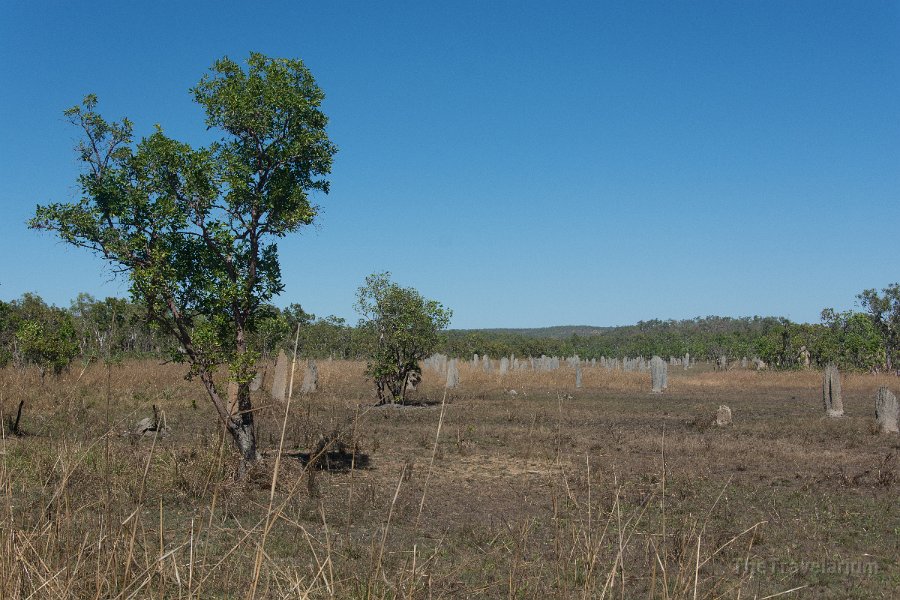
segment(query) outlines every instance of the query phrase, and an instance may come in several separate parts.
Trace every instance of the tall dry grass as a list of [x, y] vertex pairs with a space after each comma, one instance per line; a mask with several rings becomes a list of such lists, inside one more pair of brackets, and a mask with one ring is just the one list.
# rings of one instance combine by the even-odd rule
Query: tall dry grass
[[[288, 514], [289, 497], [301, 492], [305, 473], [287, 470], [283, 474], [290, 482], [279, 482], [273, 473], [273, 487], [284, 484], [280, 501], [246, 522], [225, 526], [217, 513], [218, 487], [204, 504], [195, 505], [192, 518], [173, 528], [162, 502], [146, 503], [146, 477], [157, 446], [153, 444], [130, 506], [108, 506], [101, 495], [92, 501], [76, 493], [70, 484], [89, 448], [67, 448], [70, 459], [61, 459], [54, 467], [57, 481], [48, 484], [49, 502], [28, 509], [13, 500], [17, 477], [5, 466], [0, 471], [0, 486], [4, 493], [0, 595], [4, 598], [379, 598], [458, 597], [451, 581], [460, 574], [451, 567], [442, 577], [431, 574], [441, 570], [441, 546], [426, 538], [387, 550], [397, 499], [404, 485], [404, 474], [399, 475], [393, 496], [382, 522], [373, 524], [373, 544], [355, 548], [332, 538], [341, 524], [328, 522], [323, 510], [321, 526], [314, 531]], [[663, 495], [650, 495], [641, 507], [623, 507], [620, 489], [616, 489], [611, 503], [595, 496], [589, 477], [586, 489], [580, 496], [562, 472], [553, 499], [552, 562], [547, 563], [543, 539], [533, 531], [541, 526], [535, 519], [504, 524], [487, 544], [500, 561], [501, 578], [489, 578], [465, 592], [492, 597], [542, 597], [549, 591], [561, 598], [631, 597], [635, 589], [643, 590], [642, 597], [657, 598], [715, 597], [745, 587], [750, 575], [706, 568], [728, 547], [743, 548], [748, 561], [757, 526], [741, 532], [714, 548], [705, 537], [706, 517], [667, 523]], [[263, 542], [273, 522], [278, 522], [281, 538], [290, 537], [292, 561], [267, 553]], [[659, 531], [648, 531], [648, 511], [662, 515]], [[352, 552], [363, 553], [357, 560], [347, 560]], [[643, 572], [633, 573], [636, 563]]]
[[[775, 597], [754, 592], [753, 572], [745, 568], [767, 523], [726, 531], [716, 517], [729, 484], [692, 510], [685, 510], [671, 486], [665, 436], [659, 436], [654, 470], [639, 479], [623, 480], [588, 456], [565, 456], [563, 396], [596, 392], [649, 394], [649, 374], [584, 369], [584, 389], [574, 390], [574, 371], [489, 373], [462, 364], [460, 391], [443, 390], [441, 376], [426, 371], [421, 396], [440, 402], [436, 410], [421, 415], [431, 436], [421, 451], [428, 459], [424, 479], [411, 465], [389, 460], [390, 447], [381, 452], [381, 471], [320, 472], [286, 456], [323, 429], [354, 444], [375, 429], [385, 409], [373, 409], [360, 362], [320, 361], [320, 393], [315, 400], [294, 395], [295, 408], [272, 404], [262, 393], [255, 399], [275, 438], [262, 463], [242, 483], [230, 480], [231, 449], [225, 437], [211, 426], [200, 387], [182, 380], [183, 368], [144, 361], [107, 369], [100, 364], [43, 383], [34, 371], [0, 371], [3, 411], [25, 398], [30, 436], [0, 439], [0, 598], [388, 598], [461, 597], [660, 598]], [[431, 524], [446, 502], [429, 483], [450, 465], [447, 453], [461, 446], [459, 429], [445, 428], [447, 398], [502, 399], [513, 389], [517, 398], [555, 396], [558, 406], [548, 413], [544, 443], [556, 459], [542, 463], [538, 486], [523, 480], [521, 495], [540, 498], [541, 508], [529, 511], [502, 509], [496, 523], [458, 528], [451, 520]], [[817, 385], [816, 373], [705, 373], [686, 375], [672, 372], [669, 394], [750, 386]], [[160, 405], [179, 432], [172, 439], [123, 437], [122, 433], [152, 404]], [[862, 393], [880, 381], [850, 377], [844, 389]]]

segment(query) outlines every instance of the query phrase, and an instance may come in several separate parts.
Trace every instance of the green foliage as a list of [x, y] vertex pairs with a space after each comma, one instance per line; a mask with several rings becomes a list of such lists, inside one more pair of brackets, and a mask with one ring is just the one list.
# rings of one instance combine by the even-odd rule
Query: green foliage
[[882, 289], [881, 295], [874, 289], [867, 289], [857, 295], [857, 299], [866, 312], [876, 330], [880, 333], [883, 342], [886, 368], [890, 371], [900, 360], [900, 324], [900, 284], [894, 283]]
[[[734, 357], [770, 356], [777, 357], [784, 355], [783, 361], [788, 367], [787, 351], [791, 350], [791, 343], [785, 351], [782, 336], [784, 329], [794, 325], [789, 321], [772, 317], [757, 317], [735, 318], [711, 316], [685, 320], [650, 320], [627, 326], [598, 328], [578, 327], [560, 327], [532, 330], [503, 330], [449, 331], [441, 350], [450, 355], [470, 357], [474, 354], [530, 356], [550, 355], [565, 356], [576, 354], [583, 358], [638, 356], [683, 356], [686, 352], [696, 359], [714, 359], [722, 354]], [[789, 329], [789, 341], [795, 330]], [[776, 359], [771, 364], [780, 364]]]
[[423, 298], [415, 289], [402, 287], [391, 281], [389, 272], [368, 275], [363, 286], [358, 289], [356, 308], [362, 316], [359, 326], [368, 345], [369, 355], [367, 373], [375, 382], [379, 401], [385, 402], [389, 393], [391, 401], [403, 401], [408, 379], [413, 373], [421, 373], [419, 362], [434, 351], [439, 341], [439, 333], [449, 324], [452, 312], [436, 301]]
[[251, 53], [247, 72], [230, 59], [221, 59], [193, 90], [194, 98], [207, 112], [206, 126], [222, 132], [222, 137], [208, 147], [195, 148], [170, 138], [159, 128], [150, 136], [133, 145], [131, 121], [107, 122], [96, 112], [97, 98], [91, 95], [65, 115], [86, 134], [78, 152], [88, 169], [79, 179], [83, 197], [79, 202], [38, 207], [31, 227], [55, 231], [64, 241], [96, 251], [130, 277], [132, 294], [164, 328], [177, 337], [183, 345], [191, 343], [191, 330], [200, 326], [204, 344], [184, 356], [203, 369], [233, 358], [240, 331], [252, 327], [259, 307], [283, 290], [276, 246], [272, 241], [311, 223], [317, 212], [308, 193], [328, 190], [328, 182], [321, 177], [329, 172], [334, 149], [325, 132], [326, 118], [318, 108], [323, 96], [300, 60], [275, 60]]
[[[821, 365], [834, 361], [843, 369], [868, 371], [886, 365], [885, 340], [877, 320], [869, 313], [824, 309], [821, 324], [800, 324], [777, 318], [731, 318], [709, 317], [680, 321], [649, 321], [630, 326], [608, 328], [562, 327], [528, 330], [441, 331], [435, 350], [459, 357], [470, 357], [474, 354], [530, 356], [548, 355], [565, 356], [575, 354], [588, 359], [603, 356], [681, 356], [688, 351], [695, 359], [714, 358], [723, 353], [731, 357], [758, 356], [773, 368], [799, 368], [798, 356], [802, 345], [809, 350], [813, 364]], [[369, 356], [372, 350], [371, 337], [365, 328], [351, 327], [343, 319], [332, 316], [321, 318], [306, 312], [297, 303], [281, 309], [266, 303], [259, 311], [249, 338], [249, 348], [263, 355], [292, 346], [295, 327], [300, 324], [300, 353], [306, 357], [356, 359]], [[98, 301], [82, 293], [67, 310], [75, 327], [82, 357], [106, 356], [106, 347], [114, 354], [148, 354], [181, 357], [181, 353], [144, 323], [140, 306], [125, 300], [110, 298]], [[33, 294], [27, 294], [20, 299], [0, 303], [0, 365], [12, 359], [24, 361], [17, 349], [16, 335], [20, 322], [48, 310], [42, 300]]]
[[761, 360], [770, 365], [776, 366], [781, 365], [784, 358], [783, 342], [784, 338], [781, 330], [772, 327], [754, 340], [753, 346], [754, 352]]
[[822, 320], [827, 328], [821, 339], [821, 363], [834, 362], [841, 368], [869, 371], [884, 364], [885, 355], [883, 341], [875, 325], [868, 315], [852, 311], [837, 312], [832, 309], [824, 309], [822, 313]]
[[195, 346], [184, 355], [193, 363], [206, 367], [233, 359], [240, 330], [252, 327], [261, 305], [283, 290], [276, 246], [272, 241], [311, 223], [317, 212], [308, 194], [328, 190], [327, 175], [335, 149], [325, 133], [326, 117], [318, 108], [324, 96], [301, 61], [272, 59], [253, 53], [245, 71], [231, 59], [222, 58], [192, 91], [195, 100], [206, 110], [206, 127], [222, 132], [221, 139], [207, 147], [194, 148], [170, 138], [158, 127], [152, 135], [133, 144], [131, 121], [108, 122], [96, 112], [97, 98], [91, 95], [64, 114], [86, 134], [77, 150], [87, 169], [80, 179], [81, 201], [40, 206], [29, 226], [54, 231], [65, 241], [97, 252], [129, 276], [134, 299], [148, 308], [150, 316], [184, 344]]
[[151, 353], [159, 350], [166, 342], [159, 339], [144, 321], [144, 313], [139, 306], [125, 299], [109, 297], [99, 301], [88, 294], [82, 293], [71, 303], [69, 310], [76, 332], [81, 355], [87, 359], [100, 358], [104, 360], [114, 360], [125, 354], [137, 355]]
[[[84, 137], [77, 150], [86, 170], [79, 178], [81, 200], [38, 207], [30, 227], [55, 232], [64, 242], [96, 252], [130, 280], [132, 297], [158, 326], [177, 340], [194, 374], [200, 374], [222, 418], [228, 418], [212, 384], [211, 372], [216, 365], [228, 362], [237, 381], [250, 381], [255, 367], [246, 354], [262, 307], [283, 290], [276, 240], [312, 223], [318, 211], [310, 194], [329, 191], [327, 179], [336, 149], [326, 134], [327, 117], [319, 109], [324, 96], [301, 60], [273, 59], [252, 52], [246, 70], [228, 58], [219, 59], [192, 91], [194, 99], [205, 111], [207, 128], [220, 135], [210, 146], [196, 148], [166, 136], [161, 128], [137, 142], [133, 138], [132, 123], [127, 119], [112, 123], [96, 113], [97, 98], [92, 95], [65, 113], [70, 122], [82, 130]], [[241, 414], [250, 415], [248, 395]], [[253, 416], [244, 416], [248, 428]]]
[[79, 350], [73, 319], [69, 311], [47, 304], [36, 294], [26, 293], [20, 299], [7, 303], [0, 303], [0, 340], [3, 344], [1, 359], [3, 363], [13, 360], [19, 365], [34, 364], [40, 368], [42, 375], [47, 372], [58, 374], [63, 371], [78, 354]]
[[365, 351], [362, 345], [360, 332], [349, 326], [343, 318], [331, 315], [323, 318], [318, 318], [301, 328], [301, 333], [300, 337], [304, 355], [318, 357], [332, 357], [346, 359], [361, 357]]
[[850, 365], [865, 370], [870, 370], [884, 363], [884, 350], [881, 339], [873, 323], [865, 315], [853, 312], [842, 326], [841, 353], [841, 362], [846, 365]]
[[259, 308], [251, 338], [251, 345], [263, 356], [267, 357], [277, 352], [277, 348], [286, 342], [291, 333], [289, 322], [278, 308], [270, 305], [265, 305]]
[[45, 316], [43, 320], [26, 320], [19, 325], [16, 337], [21, 356], [24, 360], [39, 366], [42, 375], [48, 372], [58, 375], [68, 367], [71, 362], [78, 354], [78, 349], [75, 330], [70, 317], [64, 313], [54, 311]]
[[294, 303], [283, 309], [268, 305], [262, 308], [263, 314], [258, 320], [252, 340], [253, 346], [266, 356], [276, 352], [279, 348], [289, 351], [293, 348], [294, 335], [299, 325], [299, 336], [298, 355], [311, 358], [358, 358], [364, 354], [364, 350], [360, 344], [360, 335], [341, 318], [332, 315], [320, 318], [303, 310], [299, 304]]

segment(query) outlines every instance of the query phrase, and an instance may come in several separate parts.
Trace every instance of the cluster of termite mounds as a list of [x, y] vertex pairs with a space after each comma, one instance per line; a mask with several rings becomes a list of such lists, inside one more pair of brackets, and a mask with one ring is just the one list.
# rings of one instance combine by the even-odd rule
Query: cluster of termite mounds
[[[875, 414], [877, 430], [882, 434], [895, 434], [900, 432], [898, 425], [900, 421], [900, 405], [895, 395], [885, 386], [880, 386], [875, 395]], [[839, 418], [844, 416], [843, 398], [839, 371], [834, 364], [829, 364], [824, 368], [822, 392], [824, 409], [827, 417], [832, 418]]]
[[[285, 401], [292, 392], [294, 363], [287, 356], [284, 351], [280, 351], [276, 359], [271, 387], [269, 391], [272, 398], [278, 401]], [[308, 358], [303, 372], [299, 392], [303, 394], [310, 394], [316, 392], [318, 388], [318, 370], [314, 360]], [[257, 391], [263, 386], [264, 376], [264, 371], [259, 371], [250, 385], [251, 391]]]
[[[558, 369], [563, 361], [575, 371], [575, 389], [583, 388], [583, 367], [601, 367], [609, 371], [620, 370], [626, 372], [650, 372], [651, 394], [661, 394], [668, 389], [668, 366], [683, 367], [686, 371], [693, 363], [688, 353], [683, 357], [672, 357], [667, 361], [656, 354], [648, 361], [642, 357], [618, 359], [602, 357], [598, 359], [585, 360], [575, 356], [563, 359], [545, 356], [523, 359], [512, 357], [501, 357], [497, 371], [501, 377], [512, 371], [553, 371]], [[898, 433], [899, 410], [897, 397], [883, 385], [875, 395], [875, 413], [878, 432], [887, 434]], [[827, 364], [824, 370], [822, 391], [825, 414], [830, 418], [841, 418], [844, 414], [840, 374], [835, 364]], [[438, 353], [424, 360], [424, 367], [446, 377], [446, 388], [453, 389], [460, 385], [459, 360]], [[716, 370], [728, 370], [733, 367], [744, 369], [753, 368], [758, 371], [766, 370], [766, 364], [758, 358], [750, 360], [746, 358], [732, 363], [724, 355], [717, 358], [714, 365]], [[733, 417], [730, 407], [722, 405], [717, 408], [714, 424], [724, 428], [733, 425]], [[475, 354], [470, 365], [487, 373], [495, 373], [495, 363], [488, 357]]]
[[[877, 429], [880, 434], [891, 434], [900, 433], [900, 404], [894, 394], [885, 386], [881, 386], [877, 391], [875, 397], [875, 413]], [[833, 363], [828, 363], [823, 372], [822, 392], [825, 415], [830, 418], [839, 418], [844, 416], [843, 400], [840, 375], [839, 371]], [[651, 381], [651, 393], [658, 394], [667, 389], [667, 362], [658, 356], [653, 356], [649, 362]], [[733, 425], [732, 411], [727, 405], [720, 405], [716, 412], [715, 425], [722, 427]], [[721, 357], [717, 362], [717, 366], [727, 366], [727, 359]]]
[[[650, 373], [651, 377], [651, 393], [659, 394], [668, 388], [667, 368], [668, 366], [665, 360], [658, 356], [654, 355], [649, 362]], [[724, 427], [732, 425], [732, 414], [731, 410], [728, 406], [720, 405], [717, 411], [715, 421], [715, 426]], [[721, 357], [717, 362], [717, 364], [727, 365], [727, 359]], [[746, 369], [746, 363], [742, 366]]]
[[[549, 372], [559, 370], [563, 362], [574, 371], [574, 384], [576, 389], [583, 389], [584, 368], [602, 368], [609, 372], [615, 371], [632, 372], [650, 372], [652, 367], [651, 362], [640, 356], [632, 358], [627, 357], [622, 359], [601, 357], [590, 359], [583, 359], [576, 355], [565, 358], [546, 356], [521, 358], [514, 356], [503, 356], [498, 361], [486, 355], [474, 354], [471, 362], [465, 361], [473, 369], [481, 370], [485, 373], [497, 373], [501, 378], [513, 372], [531, 371], [536, 372]], [[423, 361], [423, 367], [445, 377], [447, 387], [453, 389], [460, 385], [459, 360], [439, 353], [430, 356]], [[691, 355], [687, 354], [683, 357], [670, 357], [668, 362], [656, 356], [656, 374], [661, 373], [664, 380], [660, 389], [654, 391], [660, 391], [666, 388], [665, 375], [666, 365], [688, 369], [692, 363]]]

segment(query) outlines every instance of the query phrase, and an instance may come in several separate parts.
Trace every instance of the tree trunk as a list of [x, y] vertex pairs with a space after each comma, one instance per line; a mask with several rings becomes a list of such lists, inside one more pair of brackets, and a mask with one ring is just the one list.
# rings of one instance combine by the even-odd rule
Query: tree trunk
[[25, 400], [20, 400], [17, 411], [15, 419], [9, 418], [9, 429], [12, 434], [17, 436], [21, 435], [20, 425], [20, 421]]
[[[237, 477], [242, 478], [249, 466], [262, 458], [257, 450], [254, 422], [254, 414], [250, 396], [249, 383], [242, 382], [238, 384], [237, 413], [230, 416], [228, 427], [237, 448], [241, 455], [241, 463]], [[247, 344], [244, 325], [245, 318], [241, 316], [237, 318], [236, 347], [238, 355], [243, 356], [247, 351]]]
[[244, 415], [238, 414], [233, 419], [229, 419], [228, 424], [228, 429], [232, 436], [233, 441], [241, 457], [237, 471], [235, 475], [236, 479], [243, 479], [249, 470], [261, 457], [257, 449], [255, 431], [251, 417], [249, 420], [243, 418]]
[[405, 397], [408, 379], [409, 379], [409, 371], [402, 373], [401, 379], [400, 377], [399, 394], [398, 393], [400, 403], [405, 403]]
[[232, 435], [235, 444], [241, 455], [242, 467], [248, 466], [261, 458], [257, 450], [254, 422], [254, 415], [250, 398], [249, 384], [241, 383], [238, 387], [238, 412], [230, 417], [228, 424], [228, 428]]
[[238, 391], [237, 413], [231, 415], [225, 401], [215, 388], [212, 375], [209, 371], [204, 371], [199, 375], [213, 404], [231, 436], [236, 448], [241, 455], [241, 462], [236, 475], [238, 479], [242, 478], [252, 464], [261, 459], [257, 449], [252, 407], [250, 397], [249, 384], [245, 383], [239, 384]]

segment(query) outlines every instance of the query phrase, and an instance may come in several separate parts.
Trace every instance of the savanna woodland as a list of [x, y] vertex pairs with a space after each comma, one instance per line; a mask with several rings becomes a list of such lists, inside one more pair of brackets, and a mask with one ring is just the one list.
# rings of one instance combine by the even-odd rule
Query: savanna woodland
[[307, 313], [298, 302], [283, 307], [278, 298], [302, 298], [304, 291], [284, 289], [277, 242], [315, 223], [338, 148], [328, 135], [323, 93], [302, 61], [251, 54], [244, 63], [222, 57], [190, 91], [214, 140], [203, 146], [173, 140], [161, 127], [137, 140], [131, 120], [102, 117], [93, 94], [64, 114], [80, 134], [77, 200], [39, 205], [27, 226], [99, 256], [130, 289], [130, 298], [79, 296], [68, 306], [53, 306], [34, 293], [0, 304], [0, 505], [0, 598], [774, 598], [891, 598], [900, 590], [900, 434], [896, 433], [900, 326], [900, 284], [860, 291], [855, 312], [823, 308], [819, 323], [796, 323], [782, 317], [705, 317], [604, 328], [573, 326], [538, 329], [449, 330], [452, 310], [379, 272], [358, 283], [358, 323]]

